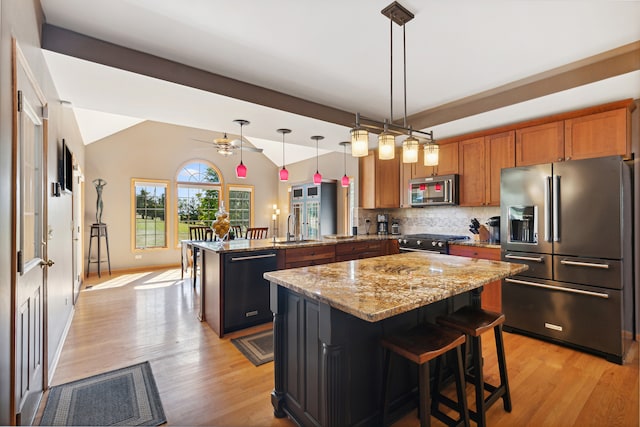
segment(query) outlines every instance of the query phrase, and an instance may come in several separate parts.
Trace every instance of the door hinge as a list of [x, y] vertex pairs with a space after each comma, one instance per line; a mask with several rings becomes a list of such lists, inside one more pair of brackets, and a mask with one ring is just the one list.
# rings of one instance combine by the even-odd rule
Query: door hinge
[[23, 106], [23, 95], [21, 90], [18, 90], [17, 97], [17, 110], [18, 112], [22, 112]]

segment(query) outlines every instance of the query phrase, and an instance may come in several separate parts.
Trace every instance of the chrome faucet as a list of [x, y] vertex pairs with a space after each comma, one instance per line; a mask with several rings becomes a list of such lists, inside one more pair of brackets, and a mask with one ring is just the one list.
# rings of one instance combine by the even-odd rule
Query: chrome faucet
[[[294, 241], [296, 240], [295, 231], [296, 215], [294, 213], [290, 213], [287, 218], [287, 235], [286, 237], [287, 241]], [[291, 221], [289, 220], [293, 219], [293, 233], [289, 232], [291, 231], [290, 227]]]

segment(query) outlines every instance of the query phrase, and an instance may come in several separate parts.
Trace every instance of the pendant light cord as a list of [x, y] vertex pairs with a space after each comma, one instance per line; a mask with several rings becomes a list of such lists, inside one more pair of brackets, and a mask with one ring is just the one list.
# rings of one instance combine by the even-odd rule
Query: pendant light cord
[[403, 32], [403, 65], [404, 79], [403, 84], [404, 82], [404, 127], [407, 127], [407, 101], [406, 67], [406, 44], [405, 25], [404, 21], [402, 26]]
[[243, 154], [242, 151], [243, 151], [242, 147], [243, 141], [243, 125], [244, 124], [240, 123], [241, 130], [240, 147], [241, 161], [241, 165], [243, 162], [242, 163], [243, 158]]
[[[393, 21], [391, 16], [389, 20], [390, 22], [390, 114], [389, 121], [393, 124]], [[386, 128], [385, 131], [386, 133]]]
[[284, 132], [282, 133], [283, 137], [283, 143], [282, 147], [283, 155], [283, 170], [285, 167], [285, 141], [285, 134]]
[[320, 172], [319, 171], [318, 154], [318, 140], [316, 137], [316, 158], [317, 168], [316, 173]]

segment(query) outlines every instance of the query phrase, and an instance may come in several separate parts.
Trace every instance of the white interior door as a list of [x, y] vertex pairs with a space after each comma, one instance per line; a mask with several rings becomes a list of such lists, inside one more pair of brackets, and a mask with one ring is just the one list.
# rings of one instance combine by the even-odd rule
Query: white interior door
[[44, 115], [46, 108], [45, 100], [34, 79], [20, 50], [14, 40], [14, 87], [18, 87], [14, 95], [15, 126], [13, 152], [16, 167], [13, 182], [15, 190], [13, 202], [15, 225], [14, 229], [16, 262], [15, 281], [15, 309], [14, 350], [15, 366], [14, 381], [16, 424], [32, 425], [43, 392], [46, 369], [46, 309], [46, 271], [48, 266], [46, 241], [47, 217], [46, 180], [47, 174], [46, 159], [46, 121]]

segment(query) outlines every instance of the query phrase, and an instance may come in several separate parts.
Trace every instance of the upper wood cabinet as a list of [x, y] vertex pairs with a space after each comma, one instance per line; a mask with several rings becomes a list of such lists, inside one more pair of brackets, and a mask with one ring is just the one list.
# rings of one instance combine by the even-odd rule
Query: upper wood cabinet
[[421, 145], [419, 152], [418, 161], [412, 165], [412, 178], [419, 178], [437, 175], [446, 175], [459, 173], [459, 162], [458, 158], [459, 154], [459, 149], [457, 141], [452, 143], [447, 143], [439, 144], [439, 158], [437, 166], [424, 166], [424, 150]]
[[498, 206], [500, 202], [500, 174], [502, 168], [513, 167], [515, 163], [515, 139], [514, 130], [503, 133], [481, 137], [459, 142], [460, 199], [458, 203], [462, 206]]
[[516, 138], [515, 149], [516, 153], [515, 162], [515, 166], [524, 166], [554, 162], [564, 160], [564, 121], [558, 121], [535, 126], [528, 127], [516, 130]]
[[380, 208], [400, 208], [400, 159], [397, 151], [395, 158], [391, 160], [378, 160], [377, 151], [370, 150], [368, 155], [359, 159], [359, 203], [360, 207], [369, 209]]
[[630, 124], [630, 112], [628, 108], [624, 108], [585, 116], [564, 121], [565, 145], [565, 160], [574, 160], [615, 155], [620, 155], [624, 157], [629, 157], [631, 152]]

